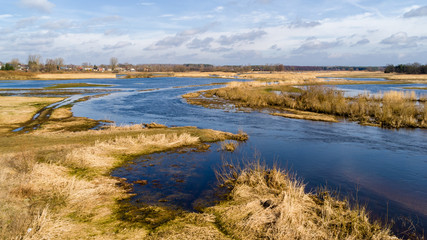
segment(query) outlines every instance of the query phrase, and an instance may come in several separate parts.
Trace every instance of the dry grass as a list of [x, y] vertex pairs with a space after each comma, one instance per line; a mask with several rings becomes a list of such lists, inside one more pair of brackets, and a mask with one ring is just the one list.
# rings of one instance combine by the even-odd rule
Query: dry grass
[[[53, 111], [51, 119], [44, 124], [42, 129], [26, 134], [12, 134], [0, 136], [0, 239], [140, 239], [148, 234], [149, 228], [121, 218], [117, 200], [129, 198], [124, 188], [119, 186], [120, 180], [108, 176], [111, 169], [125, 161], [142, 154], [147, 154], [187, 145], [198, 145], [202, 142], [216, 141], [244, 137], [243, 132], [239, 135], [206, 129], [198, 129], [194, 127], [160, 128], [148, 128], [142, 125], [112, 126], [100, 131], [91, 130], [87, 131], [71, 132], [62, 129], [58, 132], [58, 127], [70, 124], [70, 128], [77, 124], [69, 108], [60, 108]], [[15, 115], [28, 108], [27, 104], [39, 103], [36, 98], [5, 98], [4, 104], [15, 103], [17, 107], [9, 109]], [[187, 228], [192, 225], [194, 232], [180, 233], [193, 235], [209, 229], [213, 235], [220, 234], [211, 223], [195, 224], [189, 220]]]
[[114, 73], [42, 73], [35, 75], [35, 77], [40, 80], [46, 80], [75, 79], [95, 79], [112, 78], [116, 78], [116, 74]]
[[237, 147], [238, 147], [238, 143], [234, 141], [225, 141], [221, 143], [221, 150], [225, 151], [234, 152]]
[[291, 109], [287, 109], [289, 110], [285, 110], [289, 113], [271, 113], [271, 115], [275, 116], [279, 116], [288, 118], [301, 119], [315, 121], [334, 122], [338, 122], [338, 120], [333, 116], [325, 114], [314, 113], [312, 112], [295, 110]]
[[27, 80], [34, 79], [36, 74], [28, 72], [12, 71], [0, 71], [0, 80]]
[[[45, 139], [50, 138], [55, 144], [48, 142], [38, 142], [44, 146], [26, 146], [23, 151], [12, 151], [2, 148], [7, 151], [1, 154], [0, 161], [0, 185], [1, 205], [5, 208], [0, 217], [0, 230], [1, 238], [9, 239], [15, 236], [27, 239], [45, 239], [54, 238], [79, 239], [94, 236], [104, 239], [114, 239], [122, 234], [124, 238], [134, 238], [145, 235], [147, 231], [143, 228], [128, 230], [124, 227], [119, 226], [130, 224], [114, 218], [115, 199], [126, 198], [125, 191], [115, 185], [119, 182], [107, 175], [110, 170], [128, 157], [175, 148], [181, 146], [199, 144], [201, 139], [193, 134], [185, 133], [185, 128], [175, 129], [158, 129], [166, 133], [156, 133], [156, 129], [147, 129], [139, 127], [116, 127], [102, 131], [94, 131], [74, 133], [64, 133], [59, 136], [53, 133], [40, 133], [29, 134], [32, 138]], [[206, 139], [216, 136], [229, 136], [225, 133], [213, 132], [188, 128], [189, 132], [197, 132], [201, 135], [207, 133]], [[77, 141], [88, 137], [92, 139], [91, 143]], [[23, 136], [14, 136], [7, 139], [12, 141]], [[122, 136], [118, 136], [118, 132], [128, 132]], [[31, 228], [31, 235], [26, 233]], [[108, 139], [101, 139], [107, 135]]]
[[304, 184], [291, 176], [287, 173], [278, 169], [268, 169], [256, 163], [240, 169], [235, 167], [227, 169], [219, 175], [223, 185], [231, 189], [227, 200], [216, 206], [210, 208], [206, 211], [215, 215], [218, 227], [228, 233], [232, 238], [239, 239], [360, 239], [398, 239], [391, 235], [390, 231], [381, 227], [380, 224], [372, 222], [363, 208], [350, 208], [349, 203], [332, 197], [328, 192], [324, 191], [317, 194], [305, 193]]
[[20, 125], [30, 120], [34, 114], [42, 108], [56, 102], [63, 100], [63, 98], [48, 98], [26, 97], [0, 97], [0, 133], [4, 133], [12, 130], [12, 129], [20, 127]]
[[417, 100], [424, 101], [413, 92], [405, 93], [404, 92], [392, 91], [376, 95], [363, 94], [353, 98], [349, 98], [345, 97], [343, 92], [331, 88], [318, 85], [312, 85], [306, 86], [306, 89], [296, 89], [285, 82], [280, 82], [273, 84], [266, 82], [260, 82], [256, 83], [230, 83], [229, 87], [210, 90], [194, 95], [184, 95], [189, 103], [193, 104], [197, 104], [208, 107], [220, 107], [225, 105], [224, 100], [231, 102], [239, 109], [268, 109], [281, 112], [272, 115], [303, 119], [337, 122], [335, 116], [345, 117], [351, 120], [359, 121], [361, 124], [374, 125], [389, 128], [402, 128], [400, 127], [426, 128], [427, 124], [426, 117], [427, 113], [426, 104], [417, 104]]

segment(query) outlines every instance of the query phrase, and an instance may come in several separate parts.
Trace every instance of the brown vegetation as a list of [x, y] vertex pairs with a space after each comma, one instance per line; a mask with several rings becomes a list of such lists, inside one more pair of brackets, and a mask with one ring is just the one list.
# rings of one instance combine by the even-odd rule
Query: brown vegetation
[[221, 143], [221, 149], [225, 151], [234, 152], [237, 147], [238, 147], [238, 143], [233, 141], [225, 141]]
[[47, 106], [52, 103], [57, 102], [64, 98], [48, 98], [26, 97], [0, 97], [0, 134], [8, 132], [19, 127], [23, 124], [28, 121], [42, 108]]
[[29, 80], [34, 79], [36, 78], [36, 74], [28, 72], [12, 71], [0, 71], [0, 80]]
[[241, 169], [235, 166], [228, 168], [218, 175], [224, 186], [232, 190], [228, 195], [228, 200], [205, 211], [216, 216], [217, 225], [232, 238], [237, 239], [369, 239], [396, 239], [388, 229], [384, 229], [380, 224], [371, 220], [363, 207], [351, 208], [349, 202], [339, 200], [324, 190], [315, 194], [305, 192], [304, 184], [280, 169], [268, 169], [258, 163], [253, 163]]
[[[266, 83], [253, 84], [241, 83], [232, 83], [228, 87], [219, 89], [210, 90], [198, 95], [186, 95], [189, 103], [197, 104], [208, 106], [212, 98], [218, 104], [225, 105], [218, 98], [230, 101], [239, 108], [247, 108], [258, 109], [265, 108], [282, 111], [274, 114], [276, 115], [313, 120], [336, 121], [334, 117], [329, 117], [319, 114], [326, 114], [337, 116], [345, 117], [351, 120], [358, 121], [362, 124], [377, 125], [383, 127], [395, 128], [406, 127], [427, 127], [427, 114], [426, 103], [417, 104], [418, 97], [413, 93], [408, 93], [393, 91], [387, 92], [380, 95], [373, 95], [365, 94], [352, 98], [344, 97], [343, 92], [328, 87], [318, 86], [308, 86], [304, 89], [297, 89], [288, 85], [262, 85]], [[298, 112], [294, 110], [305, 111], [303, 112]]]

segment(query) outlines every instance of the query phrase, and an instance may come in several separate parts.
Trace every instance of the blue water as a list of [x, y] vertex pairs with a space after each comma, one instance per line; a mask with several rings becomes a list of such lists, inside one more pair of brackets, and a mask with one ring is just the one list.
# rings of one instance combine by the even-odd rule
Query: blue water
[[410, 92], [414, 92], [420, 97], [422, 96], [427, 97], [427, 90], [423, 89], [404, 89], [407, 88], [427, 88], [427, 84], [387, 84], [379, 85], [365, 84], [362, 84], [358, 85], [335, 85], [336, 88], [344, 91], [348, 93], [348, 95], [357, 96], [355, 95], [362, 94], [368, 92], [372, 94], [383, 93], [389, 91], [397, 91]]
[[[190, 78], [155, 78], [151, 79], [124, 79], [74, 80], [65, 82], [86, 82], [102, 84], [114, 84], [114, 87], [100, 88], [120, 90], [105, 96], [74, 104], [73, 113], [78, 116], [115, 121], [118, 126], [122, 124], [155, 122], [171, 126], [194, 126], [234, 132], [241, 129], [248, 133], [251, 139], [240, 145], [235, 153], [226, 153], [218, 150], [218, 145], [214, 144], [208, 152], [162, 153], [141, 157], [112, 172], [116, 176], [125, 177], [131, 182], [137, 180], [148, 180], [148, 185], [135, 184], [136, 195], [133, 200], [162, 204], [170, 204], [190, 210], [199, 205], [207, 199], [213, 198], [212, 191], [216, 182], [214, 171], [222, 166], [224, 160], [237, 159], [254, 159], [257, 155], [270, 166], [276, 164], [295, 173], [307, 183], [307, 190], [326, 185], [330, 188], [338, 191], [344, 196], [351, 196], [360, 203], [367, 204], [368, 210], [379, 219], [403, 217], [411, 218], [424, 229], [427, 225], [427, 129], [406, 129], [394, 130], [363, 126], [352, 122], [328, 123], [284, 118], [257, 112], [247, 113], [204, 108], [187, 104], [181, 95], [190, 92], [219, 87], [217, 86], [190, 86], [229, 80]], [[400, 86], [384, 85], [347, 85], [338, 87], [353, 89], [374, 91], [378, 89], [392, 88], [401, 89]], [[21, 88], [41, 87], [51, 83], [45, 82], [26, 81]], [[17, 88], [19, 83], [9, 81], [8, 87]], [[54, 81], [55, 84], [66, 81]], [[0, 89], [5, 87], [0, 82]]]

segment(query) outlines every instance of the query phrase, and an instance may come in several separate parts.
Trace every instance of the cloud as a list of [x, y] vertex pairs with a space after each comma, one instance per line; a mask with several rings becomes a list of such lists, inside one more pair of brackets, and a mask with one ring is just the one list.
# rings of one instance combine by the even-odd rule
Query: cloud
[[124, 41], [120, 41], [113, 45], [105, 45], [103, 49], [104, 50], [113, 50], [122, 48], [133, 45], [133, 43]]
[[95, 18], [92, 18], [90, 21], [89, 19], [90, 23], [95, 24], [109, 22], [117, 22], [122, 20], [123, 19], [122, 17], [117, 15], [112, 15], [114, 16], [107, 16]]
[[423, 17], [427, 16], [427, 6], [422, 6], [424, 7], [418, 7], [420, 8], [413, 9], [407, 12], [402, 16], [405, 18], [419, 17]]
[[222, 55], [225, 58], [233, 59], [246, 60], [251, 60], [258, 58], [262, 58], [261, 54], [253, 50], [242, 50], [238, 51], [235, 51], [231, 53]]
[[214, 41], [214, 39], [209, 37], [202, 40], [201, 40], [198, 38], [193, 39], [191, 42], [186, 45], [189, 49], [195, 49], [206, 48], [210, 48], [210, 43]]
[[13, 15], [9, 14], [1, 14], [0, 17], [0, 19], [3, 19], [13, 17]]
[[123, 35], [126, 33], [123, 30], [119, 29], [108, 29], [104, 31], [104, 35], [107, 36], [118, 36]]
[[136, 5], [145, 6], [152, 6], [156, 4], [153, 2], [141, 2]]
[[417, 47], [418, 45], [418, 43], [416, 43], [420, 40], [426, 39], [426, 37], [416, 37], [418, 36], [409, 37], [407, 33], [405, 32], [400, 32], [395, 34], [394, 34], [384, 39], [380, 42], [381, 44], [388, 45], [396, 47], [406, 47], [404, 48]]
[[224, 8], [223, 6], [219, 6], [215, 8], [214, 11], [217, 12], [221, 12], [225, 9]]
[[360, 40], [353, 45], [352, 44], [353, 48], [355, 46], [360, 46], [365, 45], [370, 43], [371, 42], [367, 39], [363, 39], [361, 40]]
[[63, 20], [54, 21], [45, 23], [41, 26], [46, 29], [53, 30], [64, 29], [73, 27], [73, 23], [69, 20], [67, 20], [63, 19]]
[[55, 6], [56, 5], [52, 3], [47, 0], [20, 0], [21, 5], [27, 8], [34, 9], [38, 10], [38, 11], [46, 13], [50, 13], [51, 11]]
[[17, 29], [24, 28], [25, 28], [33, 24], [40, 19], [37, 17], [28, 17], [30, 18], [25, 18], [20, 20], [16, 22], [15, 26]]
[[216, 23], [212, 23], [203, 27], [186, 30], [182, 32], [178, 33], [174, 36], [172, 36], [166, 37], [158, 41], [152, 45], [144, 49], [145, 50], [161, 50], [170, 48], [175, 47], [179, 47], [183, 45], [184, 43], [189, 41], [195, 36], [202, 33], [206, 32], [211, 27], [215, 25], [216, 25]]
[[246, 33], [236, 34], [229, 36], [222, 35], [219, 39], [218, 42], [222, 45], [233, 45], [242, 42], [250, 42], [262, 37], [267, 34], [265, 31], [261, 30], [256, 30]]
[[282, 49], [280, 48], [279, 48], [277, 44], [275, 44], [271, 46], [270, 49], [273, 50], [279, 51]]
[[294, 50], [295, 53], [305, 52], [308, 51], [312, 51], [328, 49], [336, 47], [341, 45], [343, 43], [339, 40], [333, 41], [321, 41], [314, 37], [309, 37], [311, 38], [306, 39], [304, 43], [297, 49]]
[[320, 25], [322, 24], [318, 21], [308, 21], [296, 20], [288, 25], [290, 29], [291, 28], [310, 28], [315, 27]]
[[231, 51], [233, 49], [231, 48], [219, 47], [217, 48], [210, 48], [202, 49], [202, 51], [207, 52], [218, 53]]

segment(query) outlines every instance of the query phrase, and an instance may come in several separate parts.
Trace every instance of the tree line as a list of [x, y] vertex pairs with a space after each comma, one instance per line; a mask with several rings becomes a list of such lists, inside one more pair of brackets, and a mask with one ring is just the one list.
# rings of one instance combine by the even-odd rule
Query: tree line
[[83, 71], [87, 70], [96, 71], [111, 71], [115, 72], [122, 71], [153, 72], [188, 72], [192, 71], [205, 72], [248, 72], [252, 71], [269, 72], [294, 71], [384, 71], [384, 67], [343, 66], [298, 66], [278, 64], [252, 65], [226, 65], [218, 66], [210, 64], [141, 64], [119, 63], [116, 57], [111, 57], [109, 64], [93, 65], [87, 62], [77, 65], [69, 64], [65, 66], [63, 58], [48, 58], [43, 63], [41, 55], [29, 55], [27, 64], [20, 64], [19, 59], [14, 59], [10, 62], [3, 65], [2, 70], [21, 70], [33, 72], [44, 72], [67, 71]]
[[395, 66], [391, 64], [386, 66], [385, 70], [383, 71], [386, 73], [396, 73], [415, 74], [427, 74], [427, 65], [422, 65], [418, 63], [415, 63], [411, 64], [400, 64]]

